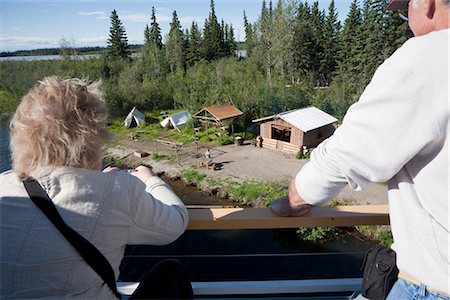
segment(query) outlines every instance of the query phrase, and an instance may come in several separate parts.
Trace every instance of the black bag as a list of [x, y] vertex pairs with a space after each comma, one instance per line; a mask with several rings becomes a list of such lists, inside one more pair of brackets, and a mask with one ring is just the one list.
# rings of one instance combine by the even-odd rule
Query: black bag
[[385, 300], [393, 286], [397, 280], [397, 278], [399, 271], [396, 265], [396, 253], [391, 249], [381, 245], [376, 245], [370, 249], [367, 253], [361, 268], [363, 271], [362, 294], [365, 297], [372, 300]]

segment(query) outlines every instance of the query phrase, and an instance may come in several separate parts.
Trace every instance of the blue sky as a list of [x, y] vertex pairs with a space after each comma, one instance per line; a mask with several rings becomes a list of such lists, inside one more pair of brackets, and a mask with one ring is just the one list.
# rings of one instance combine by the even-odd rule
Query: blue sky
[[[71, 1], [64, 0], [54, 1], [28, 0], [0, 0], [0, 51], [12, 51], [22, 49], [29, 49], [59, 47], [63, 39], [75, 47], [94, 46], [106, 46], [110, 23], [109, 17], [112, 10], [116, 10], [126, 30], [129, 43], [136, 44], [142, 44], [145, 25], [150, 23], [151, 7], [155, 7], [157, 20], [162, 30], [163, 38], [168, 33], [173, 11], [176, 10], [183, 29], [190, 28], [192, 21], [196, 21], [201, 28], [210, 11], [209, 0], [182, 0], [152, 1], [146, 0], [124, 1], [91, 0]], [[215, 0], [216, 14], [220, 21], [223, 17], [225, 23], [232, 23], [236, 40], [244, 40], [245, 36], [243, 25], [243, 11], [245, 11], [250, 22], [256, 22], [260, 13], [262, 0], [229, 0]], [[351, 0], [335, 0], [340, 20], [344, 20], [348, 12]], [[330, 0], [319, 0], [320, 9], [327, 10]], [[274, 6], [278, 0], [274, 0]]]

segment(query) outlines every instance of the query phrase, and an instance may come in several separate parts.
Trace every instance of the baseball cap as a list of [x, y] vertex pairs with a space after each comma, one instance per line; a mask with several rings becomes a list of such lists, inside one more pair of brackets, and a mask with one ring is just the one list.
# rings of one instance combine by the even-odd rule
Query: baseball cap
[[406, 11], [408, 10], [408, 6], [409, 0], [392, 0], [387, 6], [387, 10], [396, 11]]

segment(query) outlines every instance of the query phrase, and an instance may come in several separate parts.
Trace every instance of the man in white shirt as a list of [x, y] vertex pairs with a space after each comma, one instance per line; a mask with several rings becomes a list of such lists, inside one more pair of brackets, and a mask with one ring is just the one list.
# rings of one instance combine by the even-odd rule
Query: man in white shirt
[[333, 135], [314, 150], [310, 162], [304, 166], [290, 185], [288, 197], [275, 200], [271, 206], [274, 212], [282, 216], [297, 216], [308, 212], [311, 206], [321, 204], [330, 200], [347, 184], [355, 190], [361, 190], [370, 182], [388, 182], [391, 226], [394, 238], [393, 248], [397, 254], [397, 265], [400, 271], [399, 279], [387, 299], [443, 299], [447, 299], [450, 292], [449, 217], [449, 113], [450, 0], [395, 0], [389, 5], [398, 9], [408, 4], [409, 25], [415, 37], [409, 40], [379, 67], [358, 102], [350, 107], [342, 124]]

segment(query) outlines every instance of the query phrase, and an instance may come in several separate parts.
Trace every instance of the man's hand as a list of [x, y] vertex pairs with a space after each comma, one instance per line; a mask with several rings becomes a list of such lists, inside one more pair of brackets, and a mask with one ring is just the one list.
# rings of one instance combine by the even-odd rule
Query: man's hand
[[277, 215], [285, 217], [292, 216], [298, 216], [308, 213], [312, 205], [305, 202], [299, 195], [296, 189], [295, 185], [295, 181], [292, 181], [290, 185], [289, 190], [288, 196], [282, 197], [273, 201], [270, 207]]
[[141, 165], [136, 168], [131, 172], [130, 173], [131, 175], [136, 177], [138, 178], [145, 183], [146, 180], [155, 175], [150, 168], [146, 167]]

